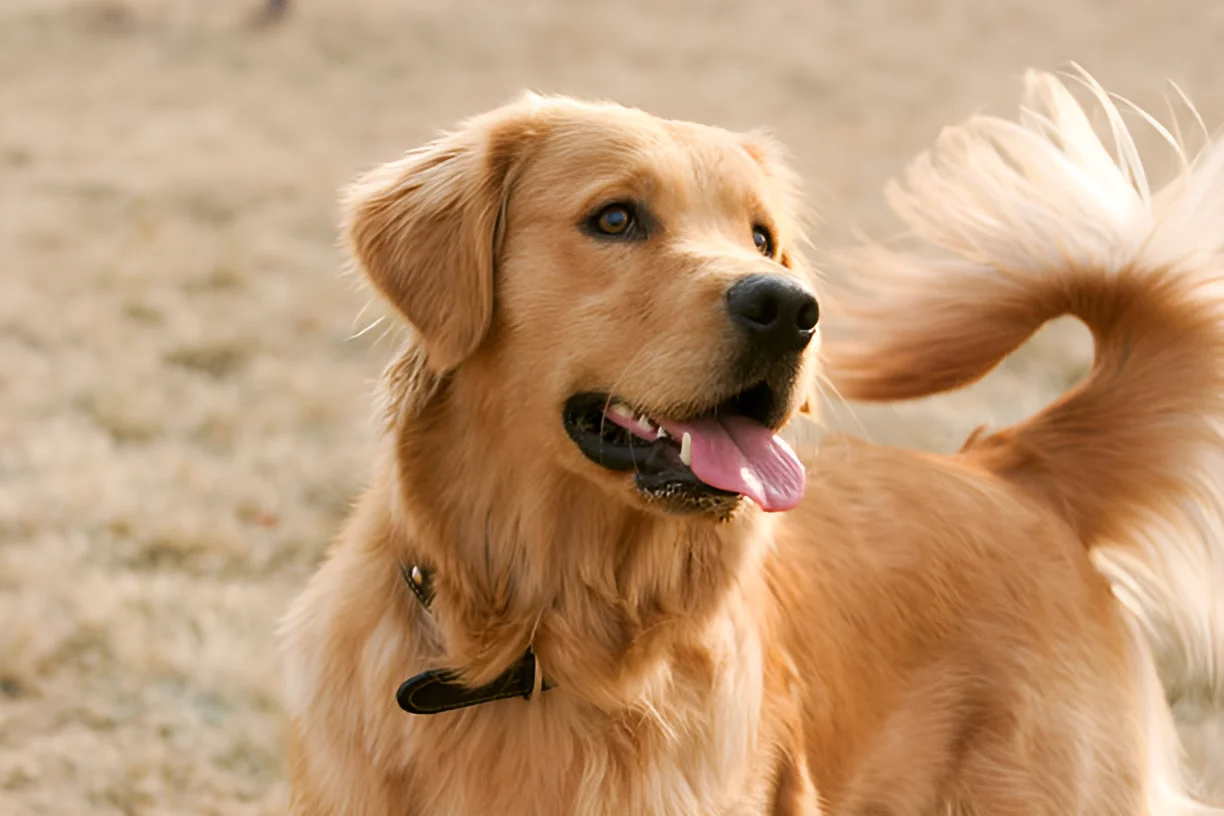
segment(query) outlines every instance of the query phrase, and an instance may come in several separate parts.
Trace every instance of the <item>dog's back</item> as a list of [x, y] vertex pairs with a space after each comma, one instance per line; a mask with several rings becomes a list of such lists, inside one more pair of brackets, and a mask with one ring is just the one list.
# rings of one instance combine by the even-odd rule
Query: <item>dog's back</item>
[[[843, 311], [869, 328], [861, 340], [827, 348], [828, 374], [848, 399], [873, 400], [914, 398], [966, 385], [983, 376], [1048, 320], [1068, 313], [1090, 327], [1096, 344], [1096, 364], [1084, 382], [1036, 416], [1014, 427], [971, 439], [961, 457], [1015, 484], [1061, 514], [1079, 537], [1150, 645], [1200, 765], [1192, 774], [1224, 796], [1224, 595], [1224, 190], [1224, 141], [1211, 144], [1164, 189], [1151, 195], [1131, 136], [1106, 94], [1093, 86], [1116, 143], [1116, 158], [1096, 134], [1085, 112], [1062, 84], [1048, 75], [1032, 75], [1022, 124], [982, 116], [942, 134], [934, 151], [913, 163], [904, 184], [890, 188], [891, 204], [921, 242], [914, 252], [869, 246], [849, 256], [854, 281], [874, 290], [874, 299], [848, 300]], [[1151, 711], [1148, 730], [1161, 728], [1167, 714]], [[1170, 799], [1155, 789], [1152, 809], [1159, 812]], [[1175, 790], [1175, 768], [1155, 771]], [[1167, 745], [1152, 752], [1155, 764], [1176, 750]], [[949, 253], [930, 258], [931, 248]]]

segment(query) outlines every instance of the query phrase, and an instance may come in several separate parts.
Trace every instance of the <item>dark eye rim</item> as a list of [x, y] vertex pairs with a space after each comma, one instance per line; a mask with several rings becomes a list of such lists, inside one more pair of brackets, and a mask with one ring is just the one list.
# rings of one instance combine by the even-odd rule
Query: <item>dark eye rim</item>
[[[616, 200], [602, 203], [581, 221], [580, 229], [589, 236], [603, 241], [635, 241], [644, 240], [648, 235], [649, 217], [644, 207], [636, 202], [625, 200]], [[628, 214], [628, 224], [618, 232], [607, 232], [600, 226], [600, 222], [605, 214], [614, 209], [622, 209]]]
[[[766, 226], [762, 224], [754, 224], [752, 230], [754, 240], [754, 244], [761, 253], [765, 256], [771, 258], [775, 257], [776, 249], [776, 243], [772, 231]], [[756, 240], [757, 233], [763, 236], [763, 244], [758, 244]]]

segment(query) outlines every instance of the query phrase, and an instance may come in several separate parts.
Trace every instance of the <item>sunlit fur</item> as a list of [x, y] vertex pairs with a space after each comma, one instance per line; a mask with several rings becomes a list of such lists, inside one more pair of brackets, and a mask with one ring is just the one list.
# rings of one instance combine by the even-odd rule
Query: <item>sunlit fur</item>
[[[599, 470], [565, 436], [559, 410], [570, 393], [599, 388], [657, 412], [694, 410], [726, 396], [735, 334], [721, 305], [726, 288], [741, 276], [768, 271], [814, 283], [803, 261], [792, 179], [769, 142], [607, 105], [529, 96], [472, 121], [362, 179], [347, 198], [346, 235], [363, 271], [413, 328], [413, 340], [387, 374], [387, 433], [372, 481], [342, 535], [287, 617], [283, 632], [291, 729], [292, 811], [299, 816], [441, 814], [1153, 814], [1190, 813], [1154, 652], [1171, 688], [1219, 693], [1219, 580], [1217, 503], [1210, 483], [1224, 409], [1224, 291], [1214, 277], [1224, 205], [1224, 149], [1210, 153], [1166, 192], [1147, 200], [1132, 182], [1137, 164], [1110, 160], [1066, 91], [1048, 76], [1031, 78], [1029, 127], [979, 118], [947, 133], [892, 198], [921, 241], [953, 251], [953, 260], [866, 247], [852, 267], [878, 298], [846, 307], [866, 331], [862, 346], [825, 346], [829, 376], [851, 398], [894, 399], [929, 393], [977, 379], [1051, 316], [1076, 313], [1098, 336], [1098, 366], [1081, 388], [1021, 426], [973, 438], [958, 456], [934, 457], [831, 437], [810, 463], [806, 502], [791, 513], [767, 516], [745, 502], [730, 520], [664, 514], [633, 491], [628, 476]], [[555, 690], [427, 718], [405, 714], [394, 705], [395, 686], [421, 669], [443, 665], [478, 683], [495, 677], [531, 642]], [[661, 228], [639, 244], [601, 243], [578, 228], [593, 204], [619, 194], [647, 201]], [[403, 584], [396, 562], [426, 561], [438, 569], [436, 611], [427, 617]], [[775, 261], [754, 252], [753, 222], [768, 222], [781, 248]], [[817, 374], [812, 347], [788, 409], [793, 416]]]
[[[914, 232], [915, 246], [897, 249], [869, 245], [847, 254], [851, 276], [873, 296], [841, 304], [870, 339], [827, 355], [827, 373], [849, 399], [915, 398], [976, 381], [1049, 318], [1072, 313], [1092, 330], [1097, 348], [1095, 368], [1085, 382], [1031, 421], [969, 443], [961, 458], [1025, 486], [1067, 516], [1144, 638], [1134, 647], [1153, 650], [1167, 690], [1149, 685], [1143, 711], [1152, 744], [1149, 799], [1153, 812], [1167, 812], [1177, 791], [1175, 738], [1169, 730], [1166, 691], [1197, 754], [1190, 773], [1224, 799], [1224, 422], [1224, 146], [1211, 140], [1195, 157], [1188, 154], [1179, 132], [1126, 105], [1171, 145], [1181, 172], [1153, 194], [1132, 135], [1112, 99], [1087, 74], [1076, 77], [1096, 101], [1110, 140], [1102, 141], [1066, 85], [1050, 75], [1031, 73], [1020, 123], [981, 116], [942, 133], [933, 151], [912, 163], [904, 179], [887, 190], [894, 209]], [[933, 260], [931, 246], [947, 252]]]

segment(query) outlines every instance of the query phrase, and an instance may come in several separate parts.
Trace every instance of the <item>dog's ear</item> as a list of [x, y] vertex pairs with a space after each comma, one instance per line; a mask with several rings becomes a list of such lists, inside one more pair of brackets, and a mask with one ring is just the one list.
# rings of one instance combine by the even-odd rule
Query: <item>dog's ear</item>
[[401, 312], [422, 339], [430, 368], [439, 374], [454, 368], [478, 348], [490, 325], [493, 309], [493, 277], [512, 176], [532, 133], [537, 98], [530, 95], [494, 111], [465, 121], [457, 129], [365, 175], [348, 189], [344, 204], [344, 232], [350, 249], [372, 285]]

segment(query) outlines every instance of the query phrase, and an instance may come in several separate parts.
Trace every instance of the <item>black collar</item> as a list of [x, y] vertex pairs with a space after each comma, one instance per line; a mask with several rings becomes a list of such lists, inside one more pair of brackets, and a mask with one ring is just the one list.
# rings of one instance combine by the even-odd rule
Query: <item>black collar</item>
[[[535, 692], [548, 690], [554, 687], [543, 675], [530, 644], [522, 657], [492, 682], [475, 688], [462, 685], [451, 671], [443, 669], [430, 670], [417, 675], [402, 683], [397, 691], [396, 698], [401, 709], [413, 714], [433, 714], [514, 697], [522, 697], [529, 700]], [[428, 615], [433, 598], [433, 572], [428, 568], [400, 563], [400, 567], [405, 582]]]

